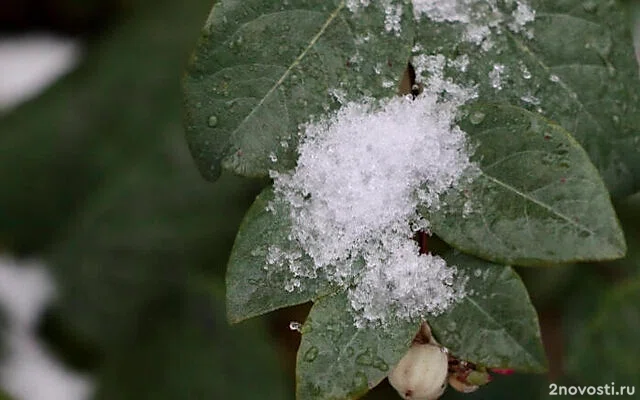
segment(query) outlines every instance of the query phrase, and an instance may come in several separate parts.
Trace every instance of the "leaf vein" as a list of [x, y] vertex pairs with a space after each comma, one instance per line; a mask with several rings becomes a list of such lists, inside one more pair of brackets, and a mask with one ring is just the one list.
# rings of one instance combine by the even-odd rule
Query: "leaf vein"
[[263, 104], [270, 95], [284, 82], [291, 72], [305, 57], [339, 14], [345, 6], [345, 1], [341, 1], [334, 11], [329, 16], [320, 29], [304, 49], [276, 82], [261, 99], [257, 105], [252, 110], [238, 125], [238, 127], [230, 134], [235, 135], [240, 129]]
[[548, 211], [552, 214], [558, 217], [572, 225], [591, 234], [595, 235], [595, 232], [587, 227], [575, 221], [571, 218], [559, 212], [548, 205], [525, 193], [512, 186], [493, 177], [481, 171], [481, 174], [491, 181], [514, 193], [531, 202]]

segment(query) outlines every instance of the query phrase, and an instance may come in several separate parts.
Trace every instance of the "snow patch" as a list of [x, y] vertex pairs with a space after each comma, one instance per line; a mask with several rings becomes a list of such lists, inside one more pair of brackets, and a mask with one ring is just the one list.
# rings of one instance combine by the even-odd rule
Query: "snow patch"
[[[458, 107], [475, 96], [475, 90], [461, 87], [442, 77], [446, 59], [442, 56], [430, 56], [423, 59], [420, 67], [425, 76], [425, 90], [418, 98], [404, 97], [381, 101], [371, 99], [343, 104], [340, 110], [326, 118], [302, 126], [297, 168], [289, 173], [272, 173], [277, 201], [283, 201], [289, 206], [292, 225], [290, 240], [300, 245], [302, 252], [270, 246], [267, 256], [267, 268], [274, 265], [289, 269], [292, 278], [285, 289], [292, 291], [301, 287], [305, 278], [326, 279], [347, 289], [358, 325], [373, 322], [385, 323], [392, 315], [408, 319], [439, 315], [464, 294], [464, 279], [458, 277], [456, 266], [448, 266], [442, 258], [429, 254], [421, 254], [414, 239], [415, 231], [428, 229], [429, 223], [416, 212], [419, 205], [435, 209], [441, 207], [440, 196], [459, 182], [472, 167], [465, 134], [455, 125], [454, 120]], [[312, 259], [312, 265], [301, 262], [303, 252]], [[464, 60], [458, 60], [457, 64], [464, 65]]]

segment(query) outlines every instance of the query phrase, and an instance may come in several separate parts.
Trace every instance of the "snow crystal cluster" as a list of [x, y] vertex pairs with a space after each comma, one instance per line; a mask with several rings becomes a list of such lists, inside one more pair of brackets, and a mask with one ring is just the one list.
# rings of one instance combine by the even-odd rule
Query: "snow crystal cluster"
[[460, 87], [443, 79], [444, 56], [424, 59], [423, 67], [429, 70], [430, 78], [424, 92], [416, 98], [402, 97], [380, 102], [370, 99], [360, 102], [345, 103], [338, 112], [327, 118], [302, 126], [297, 168], [289, 173], [272, 173], [277, 201], [283, 201], [289, 206], [292, 223], [290, 237], [312, 261], [311, 265], [300, 262], [302, 252], [270, 246], [266, 264], [288, 268], [292, 278], [287, 290], [294, 290], [310, 278], [326, 279], [347, 289], [358, 326], [370, 322], [385, 323], [392, 315], [407, 318], [416, 318], [440, 314], [464, 294], [464, 277], [459, 277], [455, 266], [448, 266], [442, 258], [429, 254], [420, 254], [419, 247], [413, 238], [417, 230], [428, 230], [429, 223], [415, 212], [420, 204], [435, 209], [440, 206], [440, 195], [463, 179], [472, 167], [465, 135], [454, 123], [457, 107], [475, 96], [474, 90]]
[[464, 40], [481, 46], [486, 51], [494, 45], [491, 39], [492, 31], [500, 32], [500, 25], [506, 23], [508, 29], [516, 33], [522, 32], [531, 38], [532, 32], [526, 25], [535, 19], [535, 13], [525, 0], [504, 0], [505, 7], [513, 9], [510, 13], [506, 13], [498, 7], [497, 0], [412, 0], [415, 18], [419, 19], [425, 17], [437, 22], [455, 22], [462, 23], [466, 25]]
[[[530, 37], [532, 36], [532, 30], [526, 26], [535, 19], [535, 12], [528, 4], [526, 0], [504, 0], [502, 8], [498, 6], [498, 0], [412, 0], [414, 18], [418, 20], [424, 17], [437, 22], [453, 22], [465, 24], [465, 33], [462, 39], [480, 46], [485, 50], [490, 49], [493, 45], [491, 38], [493, 31], [500, 33], [501, 25], [506, 24], [507, 28], [516, 34], [521, 32]], [[390, 0], [379, 0], [385, 10], [385, 29], [390, 32], [400, 33], [400, 19], [402, 15], [401, 2]], [[369, 6], [373, 0], [347, 0], [347, 6], [352, 12], [356, 12], [360, 9]], [[510, 12], [505, 12], [504, 9], [510, 9]]]

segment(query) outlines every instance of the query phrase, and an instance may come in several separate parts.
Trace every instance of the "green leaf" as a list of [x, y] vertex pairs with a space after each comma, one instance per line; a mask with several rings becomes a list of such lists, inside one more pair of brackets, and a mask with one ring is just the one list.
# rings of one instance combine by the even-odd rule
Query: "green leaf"
[[456, 252], [443, 255], [449, 265], [456, 265], [461, 273], [469, 278], [466, 288], [467, 296], [443, 314], [428, 321], [437, 340], [446, 347], [457, 357], [491, 368], [507, 368], [525, 372], [544, 372], [546, 368], [546, 361], [536, 312], [530, 301], [526, 290], [520, 278], [511, 267], [494, 264]]
[[420, 324], [397, 320], [393, 326], [356, 328], [350, 304], [345, 291], [335, 295], [318, 299], [314, 304], [302, 329], [302, 341], [298, 350], [297, 365], [297, 400], [350, 399], [359, 398], [385, 378], [393, 367], [407, 351], [412, 340], [419, 328]]
[[626, 244], [605, 186], [586, 153], [564, 129], [535, 114], [514, 106], [478, 104], [468, 108], [468, 117], [460, 123], [476, 150], [472, 159], [478, 164], [480, 172], [471, 182], [465, 182], [445, 196], [445, 207], [428, 215], [435, 233], [452, 246], [464, 252], [500, 263], [523, 265], [541, 265], [579, 261], [613, 259], [623, 257], [626, 251]]
[[609, 290], [602, 298], [597, 311], [586, 328], [577, 332], [573, 330], [569, 343], [566, 369], [569, 375], [585, 384], [594, 385], [609, 384], [614, 381], [617, 385], [640, 385], [640, 379], [637, 366], [637, 356], [640, 352], [640, 345], [637, 338], [637, 333], [640, 329], [640, 311], [638, 307], [640, 300], [640, 277]]
[[271, 339], [267, 334], [268, 330], [263, 321], [254, 320], [232, 328], [227, 325], [224, 314], [224, 305], [221, 298], [214, 298], [209, 293], [198, 295], [169, 297], [146, 310], [141, 315], [137, 329], [137, 335], [129, 342], [110, 355], [99, 374], [99, 382], [95, 400], [141, 400], [214, 399], [253, 400], [257, 398], [268, 400], [285, 400], [294, 398], [292, 384], [278, 366], [278, 354]]
[[[231, 254], [227, 270], [227, 303], [229, 320], [235, 322], [285, 307], [304, 303], [335, 291], [335, 288], [324, 279], [302, 279], [298, 288], [290, 287], [290, 280], [294, 277], [286, 267], [267, 263], [270, 249], [277, 249], [287, 252], [297, 252], [301, 255], [297, 262], [304, 263], [314, 263], [311, 259], [288, 238], [291, 227], [288, 205], [284, 201], [275, 199], [272, 187], [266, 189], [258, 196], [246, 215], [239, 229]], [[287, 292], [286, 287], [292, 288]]]
[[[222, 0], [215, 5], [204, 28], [184, 81], [187, 136], [194, 156], [204, 176], [209, 179], [217, 178], [221, 166], [245, 176], [267, 176], [269, 169], [288, 169], [295, 165], [298, 126], [340, 104], [329, 92], [336, 89], [342, 92], [347, 100], [364, 96], [390, 96], [396, 92], [399, 80], [409, 58], [413, 35], [410, 17], [402, 18], [401, 35], [386, 32], [384, 7], [374, 2], [354, 15], [348, 8], [345, 0], [290, 0], [286, 2], [259, 0], [234, 1]], [[402, 15], [408, 16], [412, 13], [406, 6]]]
[[[477, 83], [482, 101], [499, 101], [541, 112], [548, 118], [557, 122], [570, 132], [585, 149], [600, 172], [614, 197], [621, 197], [640, 190], [640, 83], [628, 19], [618, 1], [586, 0], [533, 0], [528, 2], [536, 12], [536, 20], [526, 25], [526, 29], [532, 28], [533, 37], [512, 33], [504, 24], [500, 26], [503, 35], [492, 35], [493, 46], [488, 52], [460, 39], [467, 27], [462, 24], [437, 23], [422, 17], [417, 33], [417, 40], [427, 52], [440, 53], [453, 58], [463, 54], [470, 58], [466, 72], [451, 72], [456, 80]], [[488, 76], [497, 64], [504, 66], [501, 90], [496, 90]]]

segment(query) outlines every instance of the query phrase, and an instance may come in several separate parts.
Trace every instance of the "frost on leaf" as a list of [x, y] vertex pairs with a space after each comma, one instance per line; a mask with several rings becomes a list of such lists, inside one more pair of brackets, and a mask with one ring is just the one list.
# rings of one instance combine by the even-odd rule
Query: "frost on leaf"
[[416, 231], [428, 229], [430, 223], [415, 213], [418, 205], [436, 209], [441, 206], [440, 195], [466, 177], [468, 171], [472, 170], [465, 134], [453, 123], [457, 108], [476, 95], [473, 90], [460, 87], [442, 78], [443, 58], [435, 57], [423, 61], [430, 77], [423, 93], [413, 100], [409, 97], [383, 101], [368, 100], [343, 104], [338, 113], [300, 127], [299, 157], [296, 169], [288, 173], [272, 173], [276, 196], [289, 204], [292, 227], [289, 237], [312, 259], [312, 263], [298, 263], [299, 254], [289, 254], [287, 249], [269, 247], [268, 264], [289, 268], [292, 278], [287, 290], [295, 290], [305, 278], [324, 279], [347, 289], [357, 326], [370, 322], [385, 323], [392, 315], [410, 319], [440, 314], [464, 294], [464, 277], [460, 277], [455, 266], [448, 266], [440, 256], [419, 253], [419, 248], [413, 237]]
[[462, 40], [483, 46], [484, 51], [494, 46], [491, 37], [494, 32], [500, 34], [502, 24], [506, 24], [509, 30], [516, 33], [522, 32], [529, 37], [534, 33], [526, 25], [535, 19], [535, 12], [524, 0], [504, 0], [504, 7], [499, 7], [498, 0], [412, 0], [416, 19], [427, 18], [436, 22], [449, 22], [466, 24], [465, 33]]

